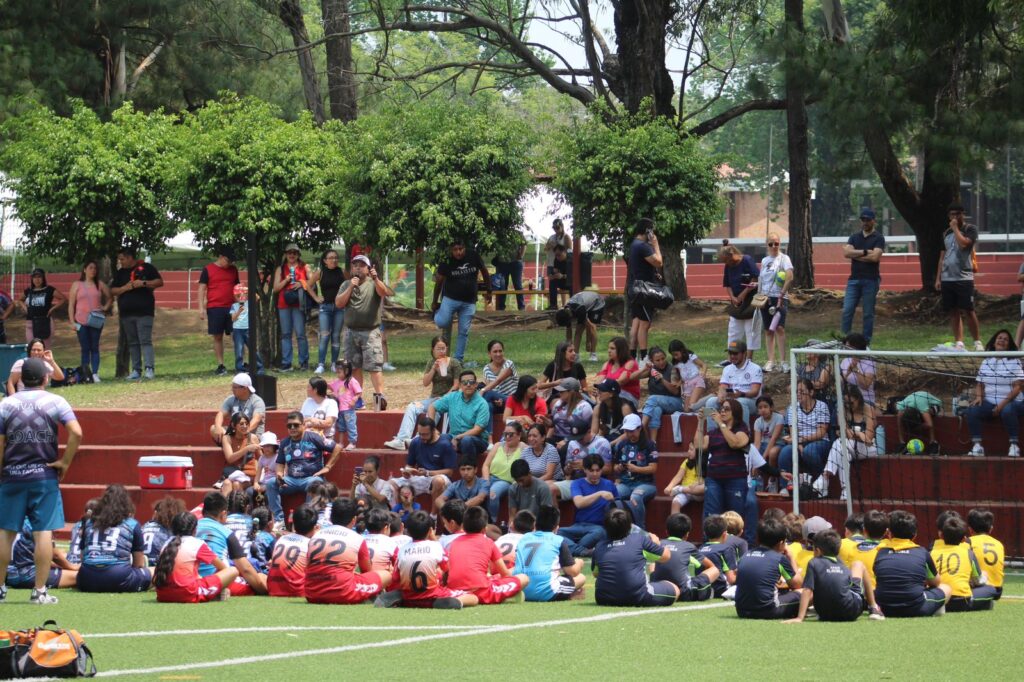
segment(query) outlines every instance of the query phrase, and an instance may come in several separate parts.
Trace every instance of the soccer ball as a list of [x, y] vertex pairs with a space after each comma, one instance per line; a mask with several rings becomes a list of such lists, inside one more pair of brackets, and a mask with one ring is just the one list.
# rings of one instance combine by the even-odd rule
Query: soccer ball
[[911, 439], [907, 444], [906, 449], [906, 453], [914, 455], [918, 455], [923, 453], [925, 449], [923, 442], [919, 439]]
[[775, 276], [775, 284], [780, 287], [783, 286], [786, 279], [786, 270], [779, 270]]

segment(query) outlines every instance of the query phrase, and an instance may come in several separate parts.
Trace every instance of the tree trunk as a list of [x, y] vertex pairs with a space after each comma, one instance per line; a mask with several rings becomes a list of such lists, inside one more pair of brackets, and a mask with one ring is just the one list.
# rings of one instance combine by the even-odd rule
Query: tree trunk
[[[351, 37], [343, 37], [327, 37], [326, 44], [328, 93], [330, 114], [332, 118], [348, 122], [357, 119], [357, 88], [353, 72], [352, 47]], [[322, 0], [321, 4], [325, 34], [329, 36], [347, 33], [350, 29], [349, 0]]]
[[282, 0], [277, 7], [278, 15], [291, 34], [296, 47], [304, 94], [307, 106], [318, 125], [324, 123], [325, 117], [318, 76], [310, 47], [308, 34], [305, 24], [301, 6], [298, 0]]
[[681, 255], [681, 251], [687, 245], [666, 237], [661, 245], [665, 282], [670, 286], [677, 301], [687, 300], [689, 298]]
[[808, 119], [801, 67], [805, 55], [804, 44], [803, 0], [785, 0], [786, 28], [786, 72], [785, 79], [787, 106], [787, 139], [789, 166], [789, 239], [788, 254], [794, 264], [794, 286], [800, 288], [814, 288], [813, 248], [810, 219], [810, 193], [808, 159]]
[[665, 46], [667, 35], [666, 28], [674, 13], [675, 4], [668, 0], [621, 0], [615, 3], [614, 21], [619, 65], [619, 78], [625, 106], [630, 113], [639, 113], [644, 98], [650, 98], [651, 113], [661, 116], [673, 117], [675, 113], [673, 105], [674, 85], [666, 66]]
[[279, 365], [279, 320], [276, 305], [277, 298], [273, 291], [274, 268], [280, 265], [276, 262], [262, 262], [261, 267], [262, 284], [258, 292], [260, 325], [258, 350], [261, 354], [264, 365], [267, 370]]

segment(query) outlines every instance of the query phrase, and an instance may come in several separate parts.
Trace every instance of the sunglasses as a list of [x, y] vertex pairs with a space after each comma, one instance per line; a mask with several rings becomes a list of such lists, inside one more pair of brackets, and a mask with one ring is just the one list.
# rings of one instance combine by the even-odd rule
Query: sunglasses
[[461, 379], [460, 384], [464, 386], [468, 386], [475, 385], [477, 382], [474, 380], [462, 380]]
[[507, 431], [503, 433], [503, 436], [507, 438], [512, 437], [518, 436], [518, 432], [512, 431]]
[[297, 429], [301, 427], [303, 425], [300, 423], [289, 423], [286, 425], [289, 430], [292, 429]]
[[770, 247], [775, 247], [780, 246], [780, 242], [768, 242], [767, 246], [768, 245]]

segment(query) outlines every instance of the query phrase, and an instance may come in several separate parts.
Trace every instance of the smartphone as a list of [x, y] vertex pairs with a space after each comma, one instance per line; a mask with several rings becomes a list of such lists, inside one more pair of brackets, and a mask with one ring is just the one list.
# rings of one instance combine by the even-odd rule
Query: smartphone
[[709, 417], [716, 411], [715, 408], [708, 406], [704, 406], [703, 411], [703, 416], [705, 417]]
[[360, 477], [363, 475], [364, 469], [362, 466], [356, 466], [354, 472], [355, 472], [355, 476]]

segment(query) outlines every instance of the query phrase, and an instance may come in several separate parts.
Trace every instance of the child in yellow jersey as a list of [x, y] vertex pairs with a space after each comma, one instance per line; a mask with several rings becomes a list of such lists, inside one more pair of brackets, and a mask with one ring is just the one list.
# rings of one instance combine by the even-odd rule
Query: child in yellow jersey
[[994, 524], [994, 516], [992, 512], [983, 508], [969, 510], [967, 522], [971, 532], [970, 542], [977, 558], [982, 575], [985, 579], [985, 583], [994, 588], [996, 593], [995, 600], [1001, 597], [1004, 578], [1005, 553], [1003, 543], [991, 536], [991, 531]]
[[885, 536], [888, 529], [888, 517], [885, 513], [878, 510], [871, 510], [864, 515], [864, 530], [866, 537], [857, 543], [848, 554], [841, 552], [840, 559], [850, 568], [854, 562], [858, 561], [864, 564], [867, 578], [875, 585], [874, 563], [878, 550], [885, 542]]
[[800, 524], [800, 540], [788, 544], [788, 550], [795, 566], [799, 568], [800, 574], [806, 574], [807, 567], [810, 561], [814, 556], [814, 548], [813, 541], [817, 533], [832, 529], [832, 525], [820, 516], [814, 516], [807, 519]]
[[947, 604], [947, 612], [991, 610], [995, 596], [995, 589], [987, 585], [979, 585], [980, 573], [975, 555], [969, 544], [964, 542], [968, 532], [967, 525], [960, 516], [956, 515], [946, 519], [942, 529], [942, 539], [935, 542], [930, 556], [935, 563], [941, 582], [951, 588], [951, 596]]
[[844, 524], [844, 536], [841, 541], [838, 557], [840, 561], [850, 567], [854, 561], [853, 554], [858, 544], [866, 539], [864, 535], [864, 515], [861, 513], [854, 513], [847, 518]]

